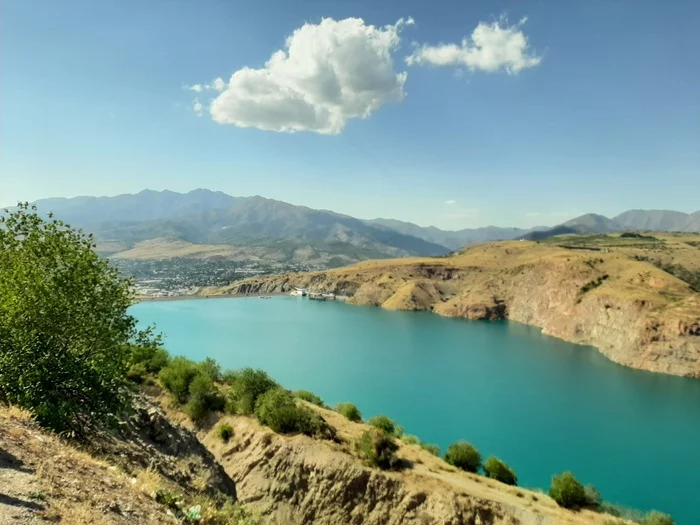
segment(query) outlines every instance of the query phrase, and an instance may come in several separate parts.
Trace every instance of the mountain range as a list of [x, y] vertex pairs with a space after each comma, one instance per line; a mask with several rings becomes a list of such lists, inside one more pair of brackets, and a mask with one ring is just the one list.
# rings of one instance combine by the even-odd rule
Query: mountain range
[[99, 242], [118, 242], [120, 247], [111, 251], [127, 250], [138, 244], [155, 239], [210, 246], [256, 247], [258, 255], [268, 250], [274, 251], [277, 260], [312, 260], [321, 264], [337, 265], [364, 259], [424, 255], [442, 255], [472, 243], [515, 238], [537, 239], [563, 233], [599, 233], [633, 230], [700, 231], [700, 211], [692, 214], [661, 210], [630, 210], [610, 219], [601, 215], [586, 214], [551, 228], [543, 227], [527, 229], [490, 226], [479, 228], [449, 231], [391, 219], [364, 220], [326, 210], [319, 210], [261, 197], [234, 197], [221, 192], [199, 189], [186, 193], [146, 190], [139, 193], [107, 197], [52, 198], [39, 200], [34, 203], [41, 213], [53, 212], [57, 218], [95, 234]]
[[611, 219], [601, 215], [591, 213], [583, 215], [565, 222], [552, 228], [538, 231], [529, 232], [521, 237], [530, 240], [535, 240], [563, 234], [585, 234], [608, 233], [623, 231], [667, 231], [690, 232], [700, 231], [700, 211], [689, 214], [668, 210], [629, 210], [616, 216]]

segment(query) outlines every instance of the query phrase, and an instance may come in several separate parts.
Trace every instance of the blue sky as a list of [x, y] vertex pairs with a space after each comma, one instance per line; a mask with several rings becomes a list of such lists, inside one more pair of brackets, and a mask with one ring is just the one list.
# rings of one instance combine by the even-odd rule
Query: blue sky
[[[516, 226], [553, 224], [587, 211], [611, 216], [630, 208], [666, 208], [690, 212], [700, 208], [700, 31], [700, 5], [693, 1], [482, 1], [316, 0], [264, 2], [150, 0], [76, 1], [2, 0], [0, 16], [0, 205], [52, 196], [107, 195], [137, 192], [145, 188], [184, 191], [204, 187], [242, 196], [255, 194], [366, 218], [389, 217], [452, 229], [487, 225]], [[265, 63], [279, 50], [285, 53], [273, 66]]]

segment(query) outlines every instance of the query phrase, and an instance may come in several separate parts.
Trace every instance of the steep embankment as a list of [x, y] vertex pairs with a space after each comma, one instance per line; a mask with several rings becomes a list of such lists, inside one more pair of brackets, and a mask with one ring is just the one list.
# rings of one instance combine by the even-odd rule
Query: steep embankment
[[[415, 445], [399, 442], [398, 456], [407, 466], [405, 470], [391, 472], [365, 466], [355, 454], [354, 440], [369, 427], [365, 424], [350, 422], [338, 413], [308, 404], [309, 408], [317, 411], [337, 431], [338, 443], [301, 436], [283, 436], [274, 433], [251, 418], [243, 416], [213, 416], [206, 427], [198, 431], [199, 437], [235, 481], [241, 502], [260, 514], [262, 523], [298, 525], [309, 523], [320, 524], [406, 525], [427, 523], [501, 525], [563, 525], [604, 524], [611, 516], [587, 510], [575, 512], [561, 508], [548, 496], [543, 493], [506, 485], [484, 477], [460, 471]], [[235, 438], [224, 444], [216, 434], [217, 423], [225, 423], [232, 425]], [[169, 416], [187, 426], [192, 426], [177, 409], [168, 409]], [[619, 525], [628, 523], [619, 519]]]
[[[49, 520], [73, 525], [138, 523], [269, 524], [299, 525], [309, 523], [333, 525], [337, 523], [379, 525], [433, 523], [499, 525], [603, 525], [610, 516], [586, 510], [575, 512], [561, 508], [544, 493], [506, 485], [494, 480], [460, 471], [417, 446], [399, 442], [398, 456], [405, 466], [404, 470], [388, 472], [365, 466], [355, 453], [354, 441], [368, 426], [350, 422], [338, 413], [311, 405], [335, 430], [338, 439], [334, 442], [307, 437], [278, 435], [249, 417], [211, 414], [205, 425], [196, 428], [167, 396], [152, 398], [141, 396], [131, 417], [121, 425], [122, 431], [95, 437], [80, 447], [39, 428], [24, 411], [0, 406], [0, 524], [32, 524]], [[217, 434], [218, 423], [230, 423], [234, 436], [225, 444]], [[191, 508], [202, 520], [176, 520], [172, 513]], [[240, 503], [233, 505], [236, 494]]]
[[151, 398], [141, 395], [135, 399], [133, 412], [119, 424], [118, 431], [95, 430], [82, 443], [65, 440], [40, 428], [27, 412], [0, 404], [0, 525], [58, 522], [73, 525], [182, 523], [173, 513], [200, 504], [202, 516], [213, 516], [223, 503], [233, 504], [236, 498], [235, 483], [192, 431], [171, 423]]
[[700, 295], [686, 282], [671, 274], [686, 275], [677, 271], [679, 266], [692, 275], [700, 275], [700, 251], [694, 241], [665, 234], [654, 241], [597, 236], [590, 242], [569, 238], [565, 244], [508, 241], [473, 246], [449, 257], [371, 261], [344, 268], [323, 272], [281, 275], [251, 279], [220, 288], [202, 290], [203, 295], [237, 295], [285, 292], [296, 286], [350, 297], [350, 303], [400, 310], [430, 310], [445, 316], [472, 319], [508, 319], [540, 327], [544, 333], [577, 343], [593, 345], [613, 361], [630, 367], [689, 377], [700, 377]]

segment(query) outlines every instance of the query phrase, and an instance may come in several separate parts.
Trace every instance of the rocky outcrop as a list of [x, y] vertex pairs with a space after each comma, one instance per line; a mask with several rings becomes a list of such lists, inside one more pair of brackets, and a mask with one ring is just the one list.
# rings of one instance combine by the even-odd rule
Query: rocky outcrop
[[626, 366], [687, 377], [700, 377], [700, 295], [682, 281], [649, 263], [621, 253], [596, 251], [594, 257], [586, 250], [569, 250], [532, 243], [504, 242], [473, 247], [454, 257], [416, 260], [372, 261], [341, 269], [307, 274], [290, 274], [250, 279], [224, 288], [206, 290], [205, 294], [254, 294], [284, 293], [298, 286], [314, 291], [348, 296], [351, 304], [375, 305], [394, 310], [430, 310], [441, 315], [476, 320], [509, 319], [542, 328], [543, 333], [576, 343], [595, 346], [611, 360]]
[[142, 469], [151, 469], [170, 481], [186, 490], [197, 480], [206, 480], [205, 492], [213, 496], [223, 495], [236, 499], [236, 487], [234, 482], [212, 455], [200, 442], [193, 431], [171, 422], [157, 404], [144, 394], [136, 394], [133, 399], [132, 411], [120, 422], [117, 429], [112, 431], [96, 429], [88, 442], [89, 449], [92, 454], [105, 457], [111, 462], [117, 464], [123, 471], [135, 474]]

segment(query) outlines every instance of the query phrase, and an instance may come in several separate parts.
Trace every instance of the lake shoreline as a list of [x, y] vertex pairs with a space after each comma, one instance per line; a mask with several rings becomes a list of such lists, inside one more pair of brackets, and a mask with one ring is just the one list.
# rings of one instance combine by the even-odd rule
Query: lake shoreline
[[[258, 294], [246, 295], [234, 294], [224, 295], [218, 294], [220, 295], [182, 295], [162, 297], [137, 296], [137, 302], [162, 302], [175, 301], [194, 300], [217, 299], [227, 299], [259, 298], [262, 296]], [[291, 296], [289, 292], [275, 292], [262, 295], [264, 297], [276, 297]]]

